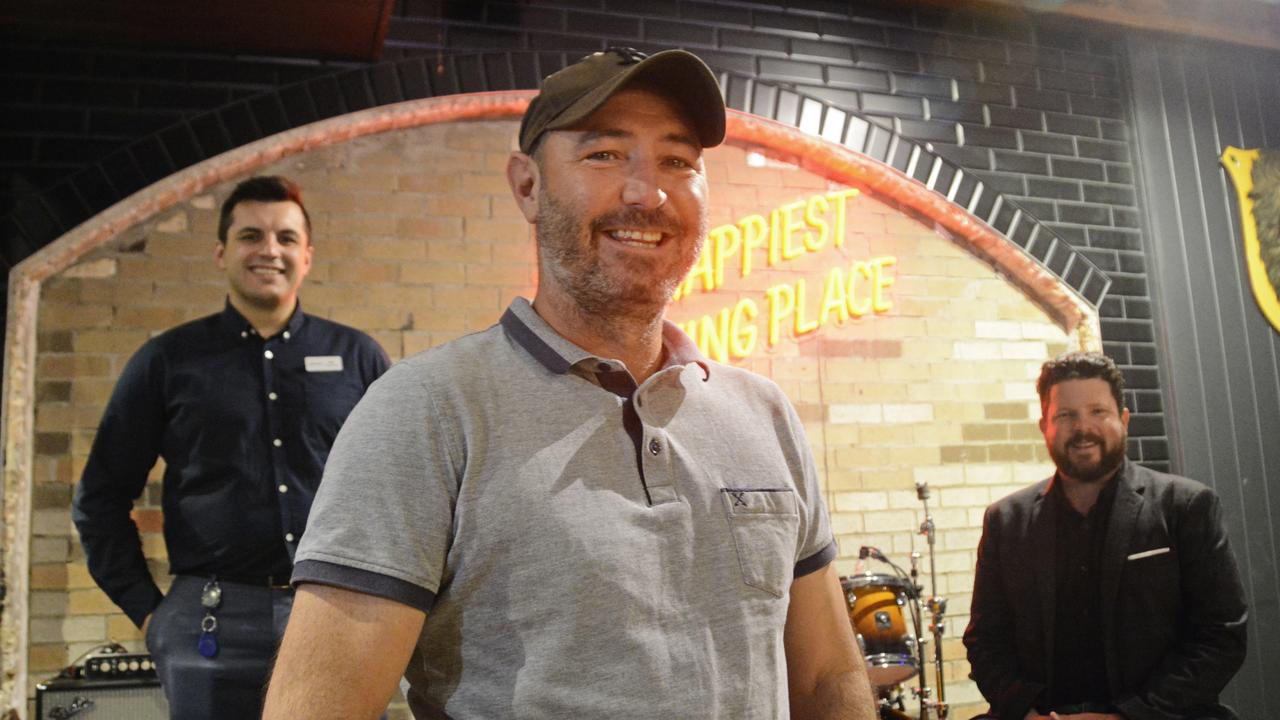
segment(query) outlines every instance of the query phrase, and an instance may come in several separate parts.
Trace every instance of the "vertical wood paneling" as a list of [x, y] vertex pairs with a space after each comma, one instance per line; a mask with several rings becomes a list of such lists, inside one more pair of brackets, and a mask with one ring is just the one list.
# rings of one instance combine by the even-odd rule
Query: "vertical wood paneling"
[[1280, 544], [1280, 334], [1268, 324], [1253, 298], [1245, 268], [1234, 189], [1217, 161], [1225, 146], [1280, 148], [1280, 54], [1183, 41], [1133, 36], [1128, 43], [1138, 170], [1148, 233], [1144, 241], [1152, 276], [1154, 308], [1174, 471], [1209, 484], [1218, 491], [1250, 602], [1249, 656], [1224, 698], [1245, 718], [1280, 717], [1280, 692], [1268, 691], [1267, 680], [1280, 671], [1280, 585], [1276, 554]]

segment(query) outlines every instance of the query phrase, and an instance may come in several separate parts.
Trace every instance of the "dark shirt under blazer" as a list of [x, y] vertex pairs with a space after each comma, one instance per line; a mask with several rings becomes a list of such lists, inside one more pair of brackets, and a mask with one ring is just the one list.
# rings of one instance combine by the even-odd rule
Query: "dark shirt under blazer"
[[280, 577], [285, 582], [335, 435], [367, 387], [385, 371], [390, 362], [381, 347], [365, 333], [296, 310], [283, 331], [264, 340], [228, 302], [223, 312], [178, 326], [146, 342], [126, 365], [105, 411], [73, 503], [73, 517], [85, 549], [89, 571], [105, 593], [138, 625], [163, 599], [147, 567], [130, 511], [158, 457], [165, 459], [163, 486], [164, 534], [172, 573], [250, 578]]
[[[1101, 622], [1109, 700], [1128, 720], [1167, 720], [1236, 717], [1219, 703], [1218, 694], [1241, 666], [1246, 652], [1246, 605], [1237, 567], [1229, 546], [1216, 493], [1199, 483], [1126, 462], [1117, 476], [1101, 569]], [[1002, 498], [987, 510], [979, 552], [970, 623], [964, 637], [974, 678], [1000, 720], [1021, 720], [1029, 708], [1054, 694], [1052, 688], [1056, 607], [1055, 516], [1046, 503], [1050, 479]]]

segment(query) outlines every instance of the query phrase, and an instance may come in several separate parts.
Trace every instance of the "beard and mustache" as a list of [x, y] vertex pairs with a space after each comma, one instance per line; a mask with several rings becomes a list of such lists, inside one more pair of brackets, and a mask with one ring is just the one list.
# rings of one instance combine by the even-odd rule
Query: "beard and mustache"
[[[1117, 442], [1109, 445], [1102, 436], [1087, 432], [1075, 432], [1063, 446], [1049, 446], [1049, 452], [1051, 457], [1061, 474], [1083, 483], [1094, 483], [1106, 478], [1122, 464], [1126, 456], [1127, 432], [1122, 432]], [[1102, 452], [1096, 463], [1091, 461], [1076, 463], [1071, 459], [1070, 450], [1075, 443], [1097, 443]]]
[[[704, 212], [697, 228], [689, 228], [686, 223], [659, 208], [651, 209], [623, 207], [586, 220], [583, 213], [551, 196], [544, 189], [540, 195], [538, 229], [539, 271], [551, 277], [573, 298], [581, 312], [588, 316], [615, 317], [622, 315], [646, 316], [661, 312], [698, 257], [707, 222]], [[640, 257], [612, 258], [608, 268], [602, 260], [598, 237], [608, 228], [638, 228], [661, 232], [666, 236], [661, 242], [685, 242], [685, 249], [674, 261], [668, 252], [651, 259]], [[587, 238], [585, 247], [580, 241]]]

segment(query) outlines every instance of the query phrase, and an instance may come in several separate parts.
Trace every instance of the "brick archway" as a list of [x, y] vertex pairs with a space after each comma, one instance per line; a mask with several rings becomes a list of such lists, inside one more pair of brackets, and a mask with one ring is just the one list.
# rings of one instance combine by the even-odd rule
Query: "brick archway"
[[[7, 707], [25, 705], [29, 571], [26, 549], [30, 539], [35, 329], [41, 284], [119, 232], [213, 186], [281, 158], [321, 146], [399, 128], [458, 120], [515, 118], [522, 112], [533, 92], [496, 86], [516, 84], [519, 73], [545, 74], [555, 67], [521, 66], [511, 53], [452, 59], [438, 84], [421, 60], [364, 69], [299, 85], [210, 113], [208, 119], [222, 123], [228, 139], [233, 118], [265, 111], [274, 101], [281, 109], [290, 93], [306, 95], [317, 115], [324, 106], [328, 120], [300, 114], [287, 128], [254, 119], [257, 137], [176, 168], [176, 152], [164, 145], [180, 134], [172, 128], [120, 153], [160, 152], [171, 160], [168, 165], [149, 164], [131, 154], [131, 163], [163, 173], [149, 184], [80, 224], [18, 266], [11, 280], [4, 394], [6, 575], [8, 586], [1, 638]], [[1082, 346], [1098, 345], [1097, 309], [1110, 280], [1083, 256], [1018, 207], [933, 152], [840, 108], [741, 75], [721, 74], [720, 80], [731, 109], [729, 137], [836, 181], [865, 187], [928, 221], [985, 259], [1043, 308], [1063, 329], [1076, 332]], [[333, 105], [321, 104], [326, 92], [342, 98], [344, 88], [354, 99]], [[410, 86], [426, 92], [407, 102], [404, 96]], [[182, 125], [193, 136], [200, 119]]]

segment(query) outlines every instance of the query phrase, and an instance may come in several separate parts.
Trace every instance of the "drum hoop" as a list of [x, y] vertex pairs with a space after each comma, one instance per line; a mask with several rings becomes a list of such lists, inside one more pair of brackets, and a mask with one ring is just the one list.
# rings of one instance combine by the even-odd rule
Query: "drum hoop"
[[905, 590], [908, 586], [908, 582], [898, 576], [870, 572], [858, 575], [842, 577], [840, 581], [843, 588], [849, 589], [872, 586], [887, 586]]

